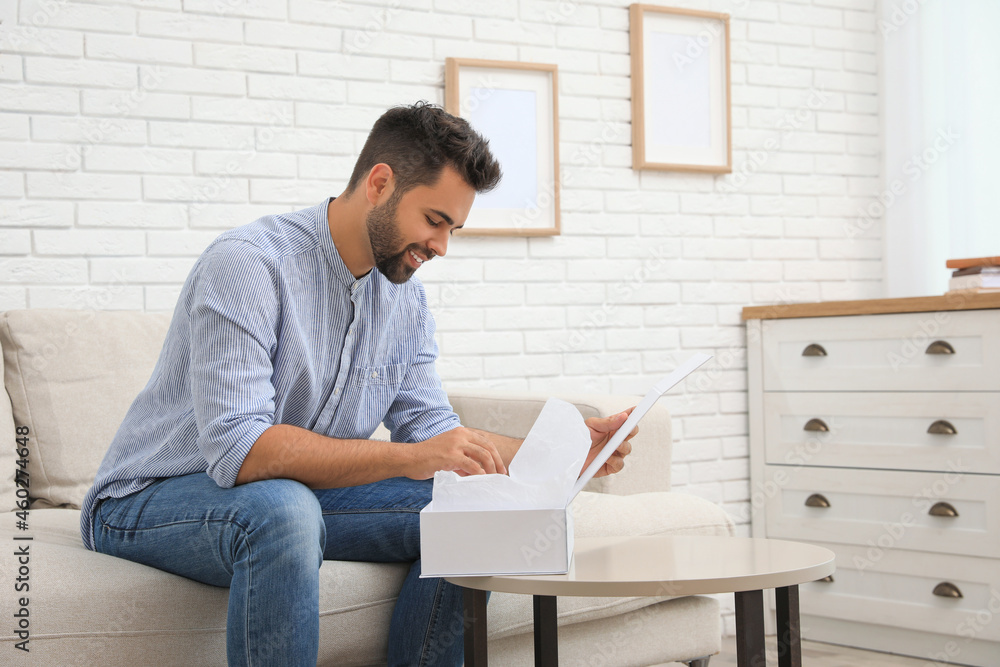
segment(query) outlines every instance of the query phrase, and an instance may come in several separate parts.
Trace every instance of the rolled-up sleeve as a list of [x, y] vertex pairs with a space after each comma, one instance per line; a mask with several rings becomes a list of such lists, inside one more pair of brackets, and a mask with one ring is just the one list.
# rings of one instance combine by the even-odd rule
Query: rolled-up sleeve
[[438, 347], [434, 337], [435, 323], [429, 312], [424, 309], [424, 333], [420, 349], [413, 363], [409, 366], [401, 384], [400, 389], [385, 418], [385, 425], [391, 431], [393, 442], [420, 442], [460, 426], [460, 420], [453, 410], [435, 368], [435, 363], [438, 356]]
[[199, 261], [189, 308], [191, 347], [191, 388], [198, 433], [198, 447], [208, 463], [207, 472], [221, 488], [232, 487], [245, 457], [261, 434], [274, 423], [275, 391], [272, 381], [272, 356], [277, 344], [277, 325], [280, 315], [277, 281], [273, 267], [256, 247], [240, 241], [227, 241], [213, 245]]

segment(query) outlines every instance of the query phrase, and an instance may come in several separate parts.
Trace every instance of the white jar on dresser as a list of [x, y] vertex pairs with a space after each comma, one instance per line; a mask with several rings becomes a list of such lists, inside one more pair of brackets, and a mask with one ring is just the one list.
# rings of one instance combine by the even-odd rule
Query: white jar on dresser
[[837, 570], [831, 578], [800, 587], [802, 633], [805, 638], [920, 657], [933, 663], [1000, 666], [1000, 294], [970, 294], [922, 298], [749, 307], [742, 312], [747, 325], [752, 523], [753, 536], [819, 543], [837, 553]]

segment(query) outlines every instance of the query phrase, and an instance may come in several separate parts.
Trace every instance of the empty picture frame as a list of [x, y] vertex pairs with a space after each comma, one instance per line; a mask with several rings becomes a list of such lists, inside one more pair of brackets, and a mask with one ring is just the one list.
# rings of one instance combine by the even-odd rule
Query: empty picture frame
[[630, 5], [630, 31], [632, 70], [633, 168], [723, 173], [732, 172], [729, 43], [729, 18], [728, 14], [637, 4]]
[[560, 234], [560, 196], [558, 150], [558, 90], [556, 65], [456, 58], [446, 58], [445, 90], [446, 110], [465, 119], [490, 142], [490, 149], [501, 165], [504, 177], [493, 191], [477, 195], [465, 227], [455, 233], [470, 235], [496, 235], [535, 236]]

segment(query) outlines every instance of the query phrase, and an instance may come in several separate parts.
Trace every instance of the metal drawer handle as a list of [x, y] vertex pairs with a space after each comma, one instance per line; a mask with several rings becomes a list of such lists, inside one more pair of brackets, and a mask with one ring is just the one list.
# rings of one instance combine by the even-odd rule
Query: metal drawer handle
[[811, 494], [805, 502], [805, 505], [809, 507], [828, 508], [831, 506], [827, 498], [821, 494]]
[[834, 583], [834, 579], [833, 575], [830, 575], [818, 580], [819, 582]]
[[957, 429], [949, 422], [945, 420], [937, 420], [930, 425], [927, 431], [930, 434], [936, 434], [957, 435]]
[[941, 340], [938, 340], [931, 343], [927, 348], [925, 352], [927, 354], [948, 355], [955, 354], [955, 350], [952, 345], [945, 341]]
[[960, 515], [955, 508], [950, 504], [946, 502], [939, 502], [930, 508], [928, 515], [942, 517], [957, 517]]
[[827, 356], [827, 352], [823, 346], [816, 343], [812, 343], [805, 348], [802, 353], [802, 356]]
[[803, 428], [803, 430], [813, 432], [829, 432], [829, 428], [825, 422], [818, 418], [813, 418], [808, 421]]
[[933, 594], [937, 596], [952, 598], [963, 598], [963, 595], [957, 586], [949, 582], [940, 582], [933, 590]]

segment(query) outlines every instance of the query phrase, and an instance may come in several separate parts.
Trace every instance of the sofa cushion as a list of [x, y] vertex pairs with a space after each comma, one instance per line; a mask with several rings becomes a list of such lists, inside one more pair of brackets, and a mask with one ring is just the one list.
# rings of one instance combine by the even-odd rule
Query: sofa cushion
[[130, 404], [148, 380], [160, 352], [170, 316], [135, 313], [57, 310], [6, 311], [0, 315], [0, 345], [3, 349], [4, 382], [12, 403], [14, 423], [29, 427], [32, 447], [28, 465], [34, 507], [80, 507], [109, 445]]

